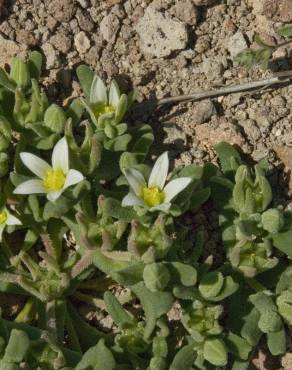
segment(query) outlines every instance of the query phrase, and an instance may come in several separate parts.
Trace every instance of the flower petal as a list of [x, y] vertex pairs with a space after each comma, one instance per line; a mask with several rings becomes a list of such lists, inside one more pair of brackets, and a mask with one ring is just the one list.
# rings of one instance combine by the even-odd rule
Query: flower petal
[[93, 104], [97, 103], [98, 102], [103, 102], [106, 104], [108, 103], [107, 94], [107, 89], [104, 83], [98, 76], [94, 76], [91, 87], [90, 94], [90, 103]]
[[64, 137], [58, 141], [55, 146], [53, 150], [52, 157], [52, 165], [54, 169], [60, 169], [65, 173], [63, 174], [67, 174], [69, 169], [69, 157], [68, 146], [67, 141], [65, 137]]
[[54, 202], [60, 197], [63, 192], [64, 189], [62, 189], [62, 190], [54, 192], [47, 193], [47, 199], [52, 202]]
[[42, 159], [31, 153], [26, 152], [22, 152], [21, 154], [20, 152], [20, 157], [25, 166], [32, 172], [37, 176], [41, 178], [41, 179], [45, 178], [47, 171], [51, 169], [51, 166], [46, 162]]
[[137, 197], [133, 192], [129, 192], [123, 199], [122, 201], [122, 205], [123, 207], [128, 206], [135, 206], [142, 205], [144, 204], [142, 200]]
[[11, 214], [8, 214], [8, 216], [6, 222], [7, 225], [20, 225], [22, 224], [20, 220]]
[[84, 179], [84, 177], [79, 171], [72, 169], [71, 168], [67, 174], [67, 175], [63, 189], [65, 189], [80, 182]]
[[111, 84], [109, 94], [109, 104], [113, 106], [115, 108], [117, 108], [119, 102], [120, 96], [120, 91], [117, 83], [115, 82], [117, 81], [112, 81]]
[[129, 169], [125, 169], [124, 173], [130, 186], [136, 195], [139, 197], [144, 186], [145, 188], [146, 184], [146, 183], [144, 178], [142, 174], [137, 170], [133, 168], [127, 168]]
[[32, 179], [22, 183], [16, 187], [13, 193], [16, 194], [40, 194], [47, 193], [46, 189], [45, 189], [41, 180], [36, 179]]
[[158, 211], [167, 212], [171, 206], [171, 203], [167, 202], [169, 203], [166, 202], [164, 203], [163, 203], [154, 207], [150, 208], [151, 213], [153, 211]]
[[171, 181], [166, 185], [164, 189], [165, 197], [165, 202], [170, 202], [176, 195], [182, 191], [189, 185], [192, 180], [191, 178], [187, 177], [180, 177], [182, 178], [178, 178]]
[[161, 190], [163, 189], [165, 184], [168, 172], [169, 166], [168, 152], [164, 152], [161, 156], [159, 156], [155, 163], [149, 178], [148, 185], [150, 187], [157, 187]]

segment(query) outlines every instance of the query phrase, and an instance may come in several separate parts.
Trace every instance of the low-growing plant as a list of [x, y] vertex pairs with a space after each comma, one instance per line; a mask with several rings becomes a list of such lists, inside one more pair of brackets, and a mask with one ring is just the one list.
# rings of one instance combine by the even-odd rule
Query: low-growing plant
[[[76, 99], [66, 109], [50, 103], [39, 84], [42, 61], [41, 55], [33, 51], [25, 62], [17, 57], [12, 62], [10, 73], [0, 69], [0, 164], [1, 187], [0, 208], [0, 292], [15, 296], [17, 303], [13, 315], [2, 314], [0, 321], [0, 369], [59, 370], [167, 370], [223, 369], [228, 365], [234, 370], [247, 369], [251, 357], [262, 335], [266, 336], [269, 349], [273, 355], [284, 353], [286, 346], [285, 327], [292, 324], [292, 287], [291, 283], [292, 233], [292, 214], [273, 204], [273, 193], [267, 177], [268, 165], [263, 161], [251, 168], [244, 164], [238, 152], [228, 143], [220, 143], [215, 148], [220, 160], [220, 168], [210, 164], [171, 168], [169, 155], [165, 151], [151, 164], [149, 151], [155, 137], [149, 125], [134, 126], [125, 123], [127, 111], [131, 108], [136, 93], [121, 94], [117, 82], [112, 82], [109, 89], [87, 66], [79, 66], [76, 72], [85, 95]], [[217, 209], [222, 241], [216, 247], [216, 253], [210, 251], [205, 226], [197, 227], [189, 220], [207, 200]], [[81, 306], [94, 312], [99, 310], [113, 319], [111, 331], [104, 331], [81, 310]]]
[[240, 65], [244, 66], [249, 69], [256, 65], [260, 65], [264, 69], [268, 68], [273, 56], [273, 53], [278, 49], [287, 45], [292, 42], [291, 38], [292, 36], [292, 24], [288, 24], [275, 30], [278, 35], [287, 39], [281, 43], [271, 44], [266, 42], [258, 35], [256, 35], [254, 40], [257, 45], [257, 48], [248, 48], [244, 50], [237, 55], [235, 59]]

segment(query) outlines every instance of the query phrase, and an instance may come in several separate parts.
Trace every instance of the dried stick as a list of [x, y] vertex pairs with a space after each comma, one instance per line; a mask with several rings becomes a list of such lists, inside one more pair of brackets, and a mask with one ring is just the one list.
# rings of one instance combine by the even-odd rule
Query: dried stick
[[266, 79], [259, 80], [232, 86], [228, 86], [220, 89], [205, 91], [197, 93], [187, 95], [183, 95], [172, 97], [165, 98], [158, 100], [157, 105], [161, 105], [180, 102], [187, 101], [194, 101], [220, 96], [246, 91], [262, 88], [266, 88], [270, 86], [291, 82], [292, 78], [292, 71], [285, 71], [277, 74], [273, 77]]

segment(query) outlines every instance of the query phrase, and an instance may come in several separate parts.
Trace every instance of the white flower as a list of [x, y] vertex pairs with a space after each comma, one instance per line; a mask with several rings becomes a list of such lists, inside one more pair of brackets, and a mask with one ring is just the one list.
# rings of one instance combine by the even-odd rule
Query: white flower
[[123, 117], [128, 107], [128, 99], [125, 94], [121, 94], [117, 83], [114, 81], [111, 82], [109, 93], [103, 81], [98, 77], [94, 76], [91, 86], [89, 100], [89, 106], [83, 99], [82, 101], [85, 107], [88, 111], [96, 124], [100, 116], [108, 119], [115, 118], [116, 123], [119, 123]]
[[122, 206], [142, 206], [147, 207], [151, 211], [157, 210], [167, 212], [171, 205], [171, 200], [188, 186], [192, 179], [188, 177], [182, 177], [172, 180], [165, 186], [169, 168], [169, 161], [167, 152], [165, 152], [157, 159], [149, 178], [148, 183], [146, 183], [144, 176], [137, 170], [133, 168], [126, 169], [124, 173], [132, 190], [122, 199]]
[[4, 230], [6, 226], [19, 225], [21, 225], [21, 221], [17, 218], [8, 212], [7, 208], [5, 207], [3, 207], [0, 211], [0, 243], [2, 240], [2, 235]]
[[52, 167], [42, 159], [33, 154], [26, 152], [20, 153], [21, 160], [28, 169], [36, 175], [40, 179], [31, 179], [17, 186], [13, 193], [18, 194], [47, 194], [48, 200], [54, 202], [62, 193], [65, 189], [80, 182], [84, 179], [83, 175], [78, 171], [73, 169], [69, 169], [69, 154], [67, 140], [64, 138], [58, 141], [53, 150], [52, 157]]

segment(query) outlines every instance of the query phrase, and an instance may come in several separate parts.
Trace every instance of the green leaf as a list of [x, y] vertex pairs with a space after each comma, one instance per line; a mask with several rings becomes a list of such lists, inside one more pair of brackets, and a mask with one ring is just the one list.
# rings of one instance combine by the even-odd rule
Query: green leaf
[[238, 166], [241, 162], [241, 158], [239, 154], [234, 148], [233, 146], [225, 142], [222, 142], [214, 146], [214, 148], [220, 160], [220, 162], [222, 169], [225, 174], [231, 173], [234, 174], [237, 169]]
[[191, 370], [193, 365], [196, 358], [196, 353], [194, 350], [194, 346], [191, 344], [183, 347], [179, 350], [175, 356], [173, 361], [170, 366], [169, 370]]
[[29, 69], [27, 64], [19, 57], [15, 57], [12, 62], [11, 67], [10, 76], [12, 80], [16, 83], [18, 87], [25, 89], [30, 83], [31, 79]]
[[4, 354], [3, 361], [5, 361], [9, 363], [19, 363], [24, 360], [25, 357], [27, 353], [29, 346], [29, 338], [27, 334], [23, 331], [21, 330], [13, 329], [10, 336], [9, 341]]
[[266, 42], [262, 40], [262, 39], [259, 35], [255, 35], [254, 41], [261, 47], [264, 48], [268, 48], [272, 47], [273, 49], [274, 45], [267, 44]]
[[250, 364], [250, 361], [235, 360], [232, 367], [232, 370], [247, 370]]
[[0, 85], [4, 87], [12, 92], [14, 92], [16, 88], [16, 85], [14, 81], [10, 79], [4, 69], [0, 67]]
[[190, 209], [193, 211], [197, 211], [209, 198], [211, 194], [211, 190], [210, 187], [206, 187], [206, 188], [201, 189], [194, 192], [195, 193], [191, 196], [190, 203]]
[[274, 246], [284, 253], [291, 259], [292, 259], [292, 230], [290, 230], [288, 231], [276, 234], [277, 235], [273, 236], [273, 242]]
[[111, 292], [107, 291], [104, 295], [104, 301], [108, 312], [111, 316], [116, 324], [120, 326], [120, 328], [133, 327], [131, 326], [135, 325], [135, 321], [125, 310], [117, 299]]
[[52, 104], [46, 111], [44, 117], [44, 122], [45, 124], [52, 132], [61, 133], [64, 131], [65, 124], [66, 120], [66, 116], [64, 110], [56, 104]]
[[225, 340], [225, 342], [230, 352], [234, 354], [235, 356], [241, 358], [239, 359], [247, 360], [249, 356], [250, 351], [252, 350], [252, 346], [243, 338], [231, 332], [230, 332]]
[[213, 339], [207, 339], [204, 344], [203, 349], [203, 354], [204, 358], [212, 364], [218, 366], [225, 366], [227, 363], [227, 353], [226, 348], [223, 341], [219, 339], [215, 338]]
[[108, 150], [112, 151], [119, 152], [127, 150], [129, 144], [132, 138], [133, 137], [129, 134], [126, 134], [110, 139], [104, 143], [105, 148]]
[[241, 330], [241, 336], [246, 339], [249, 344], [253, 346], [255, 346], [258, 342], [262, 334], [260, 330], [258, 328], [258, 323], [260, 316], [260, 315], [259, 311], [255, 308], [253, 308], [243, 319], [244, 323]]
[[234, 281], [231, 276], [228, 276], [224, 278], [224, 282], [219, 294], [216, 295], [216, 297], [211, 297], [207, 299], [210, 301], [215, 302], [220, 301], [230, 296], [236, 292], [239, 286], [239, 284], [235, 282]]
[[47, 202], [44, 208], [43, 217], [44, 220], [47, 221], [51, 218], [59, 218], [67, 213], [72, 207], [75, 202], [76, 201], [70, 200], [68, 199], [63, 196], [62, 196], [60, 197], [59, 197], [57, 202], [53, 203], [54, 202]]
[[280, 330], [275, 332], [271, 332], [267, 334], [267, 341], [268, 347], [272, 355], [276, 356], [282, 354], [286, 352], [286, 336], [284, 328]]
[[261, 314], [258, 324], [258, 326], [262, 332], [266, 333], [275, 332], [281, 330], [283, 326], [281, 318], [276, 311], [269, 310], [268, 309], [262, 313]]
[[74, 99], [71, 103], [66, 112], [67, 116], [72, 119], [73, 126], [74, 125], [76, 125], [80, 120], [83, 114], [84, 110], [84, 106], [80, 101], [80, 99]]
[[196, 285], [197, 279], [197, 272], [195, 268], [189, 265], [183, 263], [177, 262], [172, 262], [167, 265], [169, 267], [171, 274], [172, 279], [178, 281], [183, 285], [187, 287]]
[[89, 349], [83, 356], [81, 360], [76, 367], [76, 370], [114, 370], [116, 367], [116, 363], [114, 358], [111, 352], [105, 345], [103, 340], [100, 340], [97, 345]]
[[139, 283], [131, 287], [132, 292], [139, 298], [145, 312], [146, 322], [145, 330], [144, 335], [145, 339], [149, 338], [153, 331], [155, 327], [157, 319], [168, 312], [172, 306], [173, 302], [172, 294], [165, 292], [152, 292], [146, 288], [146, 287], [143, 283]]
[[282, 27], [277, 29], [276, 32], [280, 35], [286, 37], [292, 37], [292, 24], [288, 24]]
[[170, 279], [170, 274], [168, 268], [162, 263], [150, 263], [145, 266], [143, 273], [143, 279], [146, 286], [149, 290], [153, 292], [160, 291], [164, 290], [168, 284]]
[[106, 198], [103, 205], [103, 209], [105, 214], [121, 221], [130, 222], [134, 219], [136, 218], [136, 213], [132, 208], [126, 207], [122, 207], [121, 202], [113, 198]]
[[222, 273], [214, 271], [215, 272], [210, 272], [203, 276], [203, 277], [199, 285], [199, 290], [203, 297], [207, 299], [209, 298], [216, 297], [219, 293], [221, 290], [224, 282], [224, 278], [222, 274]]
[[41, 72], [43, 60], [43, 58], [42, 54], [37, 51], [34, 51], [30, 53], [28, 62], [28, 66], [30, 73], [31, 78], [37, 79], [38, 81], [41, 75]]
[[120, 123], [124, 116], [128, 108], [128, 98], [126, 94], [122, 94], [119, 101], [116, 111], [115, 120], [116, 123]]
[[94, 73], [88, 66], [84, 65], [79, 65], [76, 71], [77, 75], [78, 78], [84, 93], [87, 99], [89, 99], [92, 82], [94, 77]]

